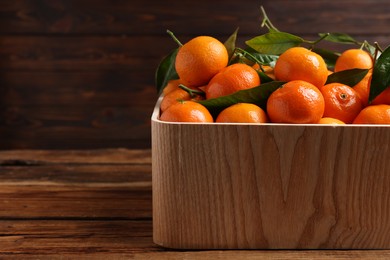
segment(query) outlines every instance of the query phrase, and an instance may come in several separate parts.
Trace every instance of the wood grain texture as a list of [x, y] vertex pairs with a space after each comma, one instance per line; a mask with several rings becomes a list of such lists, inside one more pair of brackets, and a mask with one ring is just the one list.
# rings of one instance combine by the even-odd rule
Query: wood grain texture
[[0, 151], [0, 220], [9, 219], [102, 219], [106, 218], [117, 219], [130, 219], [134, 220], [151, 218], [151, 154], [149, 150], [103, 149], [105, 150], [71, 151], [54, 150], [48, 151], [25, 150], [21, 151]]
[[[2, 12], [0, 33], [23, 33], [90, 34], [124, 34], [137, 35], [164, 34], [166, 29], [169, 28], [181, 34], [199, 34], [205, 31], [220, 35], [229, 34], [237, 27], [241, 27], [244, 34], [251, 34], [259, 30], [260, 4], [264, 5], [276, 25], [282, 28], [287, 28], [294, 33], [313, 33], [330, 28], [339, 28], [348, 33], [362, 34], [361, 26], [365, 26], [364, 34], [388, 34], [386, 27], [388, 16], [382, 15], [389, 11], [386, 0], [372, 2], [361, 0], [343, 0], [336, 2], [330, 2], [325, 0], [315, 1], [302, 0], [291, 2], [287, 0], [268, 0], [260, 2], [251, 0], [244, 3], [220, 1], [211, 2], [203, 0], [185, 3], [172, 0], [163, 3], [156, 0], [143, 1], [139, 0], [129, 2], [125, 0], [116, 1], [109, 4], [107, 0], [58, 1], [42, 0], [38, 1], [28, 0], [16, 0], [11, 4], [5, 3], [0, 6]], [[210, 15], [206, 16], [205, 9]]]
[[[0, 151], [0, 201], [1, 205], [0, 228], [0, 259], [160, 259], [367, 259], [389, 259], [390, 250], [234, 250], [168, 250], [153, 243], [152, 235], [151, 176], [151, 150], [103, 149], [98, 150], [24, 150]], [[141, 190], [139, 183], [144, 183]], [[24, 203], [24, 207], [16, 208]], [[4, 213], [8, 210], [13, 214]], [[40, 215], [36, 212], [46, 213]]]
[[385, 250], [377, 251], [346, 251], [341, 250], [289, 251], [262, 250], [260, 251], [252, 250], [246, 251], [240, 250], [188, 251], [168, 251], [154, 245], [151, 240], [152, 226], [150, 221], [118, 221], [16, 221], [0, 221], [0, 232], [4, 235], [0, 240], [1, 245], [0, 254], [4, 259], [62, 259], [66, 258], [91, 259], [198, 259], [298, 259], [388, 259], [390, 252]]
[[[316, 32], [342, 32], [350, 34], [359, 40], [377, 41], [384, 46], [390, 44], [388, 28], [390, 7], [385, 0], [373, 2], [362, 0], [341, 0], [336, 2], [300, 0], [292, 2], [285, 0], [248, 1], [243, 4], [238, 1], [212, 1], [201, 0], [193, 3], [174, 0], [164, 1], [150, 0], [146, 1], [70, 0], [15, 0], [0, 3], [0, 134], [5, 141], [0, 143], [0, 149], [82, 149], [119, 147], [130, 148], [150, 148], [150, 128], [149, 119], [154, 102], [157, 98], [154, 83], [154, 72], [160, 60], [176, 45], [165, 32], [170, 28], [183, 43], [195, 35], [212, 35], [223, 41], [239, 26], [239, 44], [252, 37], [264, 32], [260, 27], [260, 4], [264, 5], [270, 18], [278, 28], [311, 39], [317, 38]], [[46, 120], [37, 115], [46, 115], [50, 110], [50, 120]]]
[[332, 251], [327, 250], [323, 251], [316, 250], [312, 251], [307, 250], [303, 251], [277, 251], [273, 250], [265, 251], [254, 251], [226, 250], [222, 251], [218, 250], [206, 251], [169, 251], [145, 252], [136, 250], [133, 252], [116, 253], [103, 252], [89, 252], [93, 250], [86, 250], [79, 253], [59, 254], [26, 254], [22, 253], [14, 254], [0, 254], [0, 256], [3, 256], [7, 259], [55, 259], [64, 259], [65, 257], [81, 259], [133, 259], [148, 260], [152, 259], [161, 260], [180, 260], [184, 259], [193, 260], [212, 260], [216, 259], [231, 260], [241, 259], [246, 260], [267, 260], [271, 259], [286, 260], [302, 260], [306, 259], [311, 260], [336, 260], [365, 259], [369, 260], [376, 259], [381, 260], [389, 258], [389, 251]]
[[[161, 56], [176, 47], [175, 42], [167, 35], [150, 35], [143, 36], [115, 35], [103, 36], [99, 35], [73, 36], [56, 35], [43, 37], [38, 35], [24, 36], [25, 35], [0, 36], [0, 55], [2, 58], [1, 65], [4, 69], [11, 70], [46, 71], [71, 71], [75, 72], [98, 71], [141, 71], [150, 73], [151, 78], [143, 79], [147, 82], [153, 82], [153, 73], [150, 66], [157, 66]], [[159, 43], [159, 48], [154, 48], [153, 43]]]
[[151, 218], [151, 199], [150, 182], [140, 182], [116, 184], [104, 183], [92, 183], [83, 185], [72, 183], [63, 184], [53, 183], [50, 181], [26, 181], [23, 185], [6, 182], [2, 183], [1, 197], [0, 206], [1, 204], [0, 218], [22, 219], [27, 218], [34, 219], [45, 218], [74, 218], [78, 219], [95, 218], [99, 219], [104, 218], [118, 219], [141, 218]]
[[264, 125], [176, 124], [153, 120], [152, 125], [154, 237], [156, 243], [167, 247], [209, 249], [231, 248], [238, 249], [248, 248], [283, 249], [361, 249], [390, 248], [390, 222], [388, 216], [390, 211], [389, 178], [390, 161], [388, 156], [390, 135], [390, 127], [356, 127]]
[[72, 165], [76, 164], [81, 165], [93, 165], [108, 164], [121, 165], [125, 164], [148, 165], [151, 163], [151, 151], [148, 149], [141, 150], [131, 149], [122, 149], [117, 148], [113, 149], [78, 150], [16, 150], [0, 151], [0, 165], [8, 165], [12, 166], [20, 163], [23, 165], [50, 165], [54, 164], [65, 165]]
[[2, 245], [0, 253], [5, 254], [45, 254], [46, 256], [55, 255], [66, 255], [75, 257], [90, 253], [101, 253], [103, 257], [107, 251], [111, 253], [130, 253], [140, 251], [157, 251], [160, 249], [154, 246], [150, 241], [152, 226], [150, 221], [117, 221], [113, 220], [109, 221], [60, 221], [31, 220], [27, 221], [0, 221], [0, 232], [2, 235], [0, 242]]

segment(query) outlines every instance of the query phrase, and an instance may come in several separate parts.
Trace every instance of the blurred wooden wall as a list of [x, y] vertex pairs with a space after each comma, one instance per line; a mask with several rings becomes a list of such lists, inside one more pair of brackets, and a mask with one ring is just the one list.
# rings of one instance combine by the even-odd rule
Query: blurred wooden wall
[[264, 6], [270, 18], [279, 29], [300, 35], [305, 38], [315, 37], [317, 32], [341, 32], [348, 33], [360, 40], [379, 41], [384, 47], [390, 43], [390, 6], [386, 0], [295, 1], [281, 0], [255, 1], [218, 0], [214, 1], [142, 0], [14, 0], [0, 2], [0, 149], [78, 149], [115, 147], [138, 148], [150, 148], [150, 116], [157, 97], [154, 85], [154, 72], [161, 58], [176, 46], [165, 31], [170, 28], [182, 42], [196, 35], [212, 35], [224, 41], [238, 26], [240, 43], [265, 31], [260, 28], [260, 5]]

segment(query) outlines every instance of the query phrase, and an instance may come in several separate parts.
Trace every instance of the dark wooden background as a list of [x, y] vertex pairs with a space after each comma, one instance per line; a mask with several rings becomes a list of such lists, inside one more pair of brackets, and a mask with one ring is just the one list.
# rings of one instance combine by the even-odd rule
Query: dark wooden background
[[165, 32], [169, 28], [183, 42], [196, 35], [212, 35], [223, 41], [239, 26], [240, 43], [265, 31], [260, 28], [260, 5], [264, 6], [273, 23], [280, 29], [308, 38], [314, 38], [317, 32], [345, 32], [361, 40], [377, 41], [386, 47], [390, 42], [390, 6], [387, 0], [358, 0], [320, 1], [302, 0], [298, 1], [278, 0], [254, 1], [218, 0], [214, 1], [202, 0], [195, 1], [161, 0], [14, 0], [0, 2], [0, 149], [84, 149], [118, 147], [133, 148], [150, 148], [150, 116], [157, 98], [154, 83], [154, 72], [161, 58], [177, 46]]

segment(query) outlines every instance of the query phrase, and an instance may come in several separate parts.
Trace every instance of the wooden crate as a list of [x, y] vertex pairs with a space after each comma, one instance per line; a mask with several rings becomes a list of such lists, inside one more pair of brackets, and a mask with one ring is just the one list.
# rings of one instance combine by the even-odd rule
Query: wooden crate
[[157, 104], [152, 117], [153, 206], [153, 230], [154, 242], [164, 247], [186, 249], [372, 249], [390, 249], [390, 126], [354, 126], [266, 124], [212, 124], [170, 123], [159, 121], [159, 102]]

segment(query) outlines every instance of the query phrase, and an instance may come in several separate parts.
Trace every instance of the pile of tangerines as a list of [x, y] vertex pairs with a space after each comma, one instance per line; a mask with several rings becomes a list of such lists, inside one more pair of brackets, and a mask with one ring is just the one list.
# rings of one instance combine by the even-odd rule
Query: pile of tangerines
[[[362, 49], [356, 48], [347, 49], [340, 54], [331, 71], [322, 57], [308, 48], [299, 46], [289, 48], [279, 55], [273, 66], [266, 65], [243, 59], [237, 62], [232, 62], [228, 50], [224, 44], [215, 38], [208, 36], [200, 36], [192, 39], [179, 47], [173, 63], [178, 78], [169, 80], [162, 92], [161, 111], [160, 120], [172, 122], [262, 123], [330, 124], [390, 124], [390, 88], [385, 89], [369, 103], [369, 95], [374, 59], [371, 54]], [[283, 83], [268, 95], [264, 107], [252, 102], [239, 101], [224, 108], [213, 115], [202, 102], [206, 100], [229, 98], [236, 93], [253, 88], [262, 86], [261, 72], [272, 80]], [[334, 73], [355, 68], [368, 70], [368, 72], [356, 85], [350, 86], [340, 82], [327, 83], [328, 77]]]

